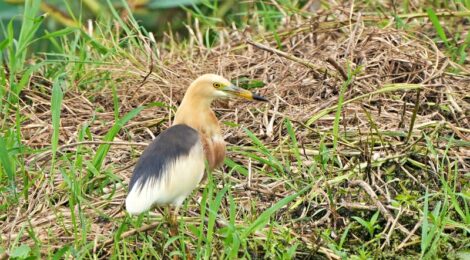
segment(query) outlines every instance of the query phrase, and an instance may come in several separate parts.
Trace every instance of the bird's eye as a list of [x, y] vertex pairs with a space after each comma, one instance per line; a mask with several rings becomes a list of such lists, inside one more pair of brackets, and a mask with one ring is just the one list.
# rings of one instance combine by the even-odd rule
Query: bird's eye
[[222, 86], [218, 83], [214, 83], [213, 85], [215, 88], [219, 88]]

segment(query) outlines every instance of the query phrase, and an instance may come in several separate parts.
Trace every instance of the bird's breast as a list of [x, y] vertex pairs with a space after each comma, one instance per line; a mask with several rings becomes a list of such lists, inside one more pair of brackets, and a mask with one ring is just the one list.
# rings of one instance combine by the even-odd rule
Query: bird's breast
[[222, 136], [220, 135], [214, 135], [210, 136], [206, 135], [204, 136], [203, 137], [204, 151], [209, 167], [211, 170], [219, 166], [223, 163], [225, 156], [225, 146], [226, 148], [225, 142]]

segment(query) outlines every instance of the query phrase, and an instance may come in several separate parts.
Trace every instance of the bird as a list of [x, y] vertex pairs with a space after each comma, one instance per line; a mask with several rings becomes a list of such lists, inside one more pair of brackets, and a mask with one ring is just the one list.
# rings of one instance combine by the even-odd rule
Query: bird
[[155, 207], [169, 206], [174, 209], [170, 214], [170, 225], [175, 226], [179, 209], [184, 201], [200, 183], [205, 174], [206, 164], [210, 172], [222, 164], [225, 156], [226, 146], [217, 117], [211, 107], [213, 100], [239, 97], [250, 100], [268, 101], [266, 98], [236, 86], [222, 76], [214, 74], [204, 74], [192, 82], [188, 88], [176, 112], [172, 125], [157, 136], [143, 152], [136, 164], [130, 180], [125, 205], [127, 212], [131, 215], [139, 215]]

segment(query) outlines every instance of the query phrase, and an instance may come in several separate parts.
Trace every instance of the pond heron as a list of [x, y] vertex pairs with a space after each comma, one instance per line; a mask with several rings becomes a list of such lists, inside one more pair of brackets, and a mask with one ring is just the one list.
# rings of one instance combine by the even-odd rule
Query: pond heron
[[217, 118], [210, 106], [213, 100], [223, 98], [240, 97], [251, 100], [266, 101], [266, 99], [249, 91], [236, 86], [222, 76], [211, 74], [206, 74], [198, 78], [189, 86], [177, 111], [172, 126], [161, 133], [144, 151], [136, 165], [129, 184], [129, 192], [125, 202], [127, 211], [134, 216], [149, 210], [155, 206], [164, 206], [168, 205], [174, 207], [174, 212], [170, 216], [170, 224], [175, 225], [178, 211], [184, 200], [197, 186], [204, 176], [206, 162], [211, 171], [223, 162], [225, 154], [225, 144]]

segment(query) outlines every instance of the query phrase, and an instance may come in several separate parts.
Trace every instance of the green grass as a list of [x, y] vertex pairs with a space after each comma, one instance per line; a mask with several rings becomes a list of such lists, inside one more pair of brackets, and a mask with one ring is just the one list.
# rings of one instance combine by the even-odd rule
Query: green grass
[[[255, 31], [259, 41], [300, 57], [286, 42], [314, 36], [301, 34], [296, 38], [285, 31], [284, 15], [308, 18], [309, 12], [301, 9], [307, 1], [286, 0], [243, 2], [200, 1], [198, 5], [186, 5], [179, 9], [196, 36], [189, 35], [177, 26], [151, 44], [148, 31], [132, 14], [135, 10], [125, 2], [107, 1], [96, 6], [84, 0], [86, 8], [80, 11], [66, 2], [58, 4], [72, 21], [85, 27], [63, 27], [45, 31], [45, 23], [60, 22], [58, 14], [42, 15], [40, 1], [27, 0], [24, 5], [20, 27], [14, 26], [14, 19], [2, 25], [3, 39], [0, 43], [0, 223], [3, 232], [0, 241], [0, 259], [8, 256], [15, 259], [42, 258], [167, 258], [177, 254], [184, 259], [187, 253], [184, 245], [189, 245], [196, 259], [268, 258], [277, 259], [338, 257], [356, 259], [399, 257], [429, 259], [465, 256], [470, 252], [470, 196], [467, 154], [463, 152], [470, 144], [462, 135], [468, 135], [468, 125], [454, 104], [434, 101], [442, 91], [433, 85], [417, 82], [388, 82], [369, 90], [356, 79], [367, 75], [364, 66], [353, 67], [354, 61], [345, 56], [348, 80], [331, 85], [327, 78], [318, 78], [312, 90], [326, 88], [336, 102], [322, 104], [318, 94], [307, 102], [318, 102], [319, 110], [302, 110], [296, 118], [289, 110], [303, 107], [284, 103], [277, 115], [272, 106], [242, 105], [237, 110], [250, 111], [251, 118], [225, 117], [225, 129], [232, 139], [224, 166], [210, 174], [206, 182], [186, 200], [180, 215], [179, 236], [171, 237], [164, 217], [154, 211], [135, 218], [126, 214], [122, 204], [132, 168], [143, 148], [135, 142], [146, 143], [167, 126], [177, 104], [169, 88], [154, 87], [146, 95], [158, 93], [158, 101], [140, 95], [148, 85], [173, 86], [174, 93], [186, 86], [175, 86], [168, 80], [176, 68], [188, 69], [184, 65], [197, 60], [213, 58], [210, 51], [198, 53], [191, 43], [201, 35], [205, 48], [235, 57], [253, 55], [239, 38], [217, 33], [223, 30], [234, 33], [231, 26]], [[355, 1], [355, 11], [363, 12], [366, 29], [395, 24], [394, 28], [414, 36], [427, 35], [445, 56], [457, 65], [445, 72], [468, 81], [469, 60], [468, 1], [445, 1], [416, 7], [405, 1], [393, 9], [375, 1]], [[248, 75], [265, 61], [261, 58], [257, 64], [240, 63], [242, 84], [269, 93], [270, 97], [282, 92], [283, 75], [275, 75], [273, 83], [260, 81], [269, 69], [254, 73], [258, 78], [249, 80]], [[390, 129], [381, 124], [372, 102], [378, 100], [386, 106], [402, 101], [403, 115], [401, 127]], [[269, 121], [275, 115], [274, 136], [266, 137], [259, 130], [266, 130], [262, 121], [265, 114]], [[328, 1], [322, 1], [322, 8], [336, 24], [338, 8]], [[85, 20], [87, 10], [98, 18], [91, 35], [87, 30]], [[376, 201], [364, 187], [350, 185], [353, 180], [363, 180], [377, 195]], [[468, 101], [468, 93], [454, 92], [457, 105]], [[375, 201], [381, 202], [397, 222], [391, 223]], [[220, 41], [229, 39], [235, 50], [218, 49]], [[364, 115], [363, 125], [349, 122], [355, 113]], [[307, 30], [322, 20], [313, 20], [312, 24], [295, 25], [296, 30]], [[156, 222], [156, 227], [143, 232], [128, 233]], [[142, 82], [149, 69], [149, 61], [155, 65], [148, 81]], [[338, 26], [334, 33], [343, 34], [344, 26]], [[172, 57], [166, 61], [157, 51]], [[400, 225], [413, 233], [408, 237]], [[430, 122], [417, 122], [427, 115]], [[284, 95], [285, 103], [296, 103]], [[41, 45], [45, 43], [49, 46], [44, 53]], [[312, 72], [303, 66], [303, 75]], [[430, 113], [439, 113], [440, 118], [431, 117]], [[450, 9], [455, 15], [445, 15]], [[199, 66], [211, 66], [202, 61]]]

